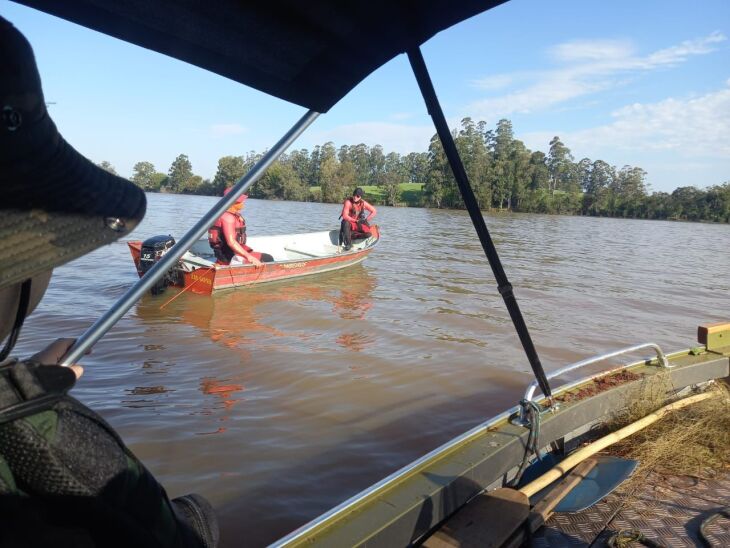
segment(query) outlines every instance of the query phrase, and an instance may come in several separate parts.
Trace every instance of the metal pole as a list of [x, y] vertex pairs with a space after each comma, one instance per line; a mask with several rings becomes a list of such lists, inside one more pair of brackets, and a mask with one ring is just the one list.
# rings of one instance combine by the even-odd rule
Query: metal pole
[[310, 110], [269, 150], [253, 168], [233, 186], [232, 190], [225, 196], [201, 219], [166, 253], [159, 262], [136, 283], [98, 320], [82, 335], [62, 361], [61, 365], [68, 366], [78, 362], [85, 352], [90, 348], [152, 287], [159, 278], [163, 276], [190, 247], [205, 234], [214, 221], [223, 214], [247, 188], [262, 176], [265, 171], [320, 114]]
[[409, 59], [423, 97], [433, 121], [466, 206], [498, 285], [498, 289], [503, 298], [538, 383], [545, 396], [551, 397], [551, 391], [538, 355], [530, 336], [529, 332], [514, 295], [512, 286], [509, 282], [474, 195], [457, 149], [435, 92], [420, 49], [417, 47], [408, 51]]

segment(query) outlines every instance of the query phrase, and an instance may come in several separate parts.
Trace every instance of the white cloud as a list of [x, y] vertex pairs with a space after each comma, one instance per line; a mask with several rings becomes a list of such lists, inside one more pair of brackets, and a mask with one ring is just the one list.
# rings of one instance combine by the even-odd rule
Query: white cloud
[[644, 168], [649, 174], [649, 182], [662, 184], [657, 190], [671, 190], [679, 185], [694, 184], [701, 186], [719, 183], [730, 178], [730, 79], [725, 88], [702, 95], [682, 98], [670, 98], [654, 103], [636, 103], [614, 110], [611, 123], [592, 128], [571, 132], [557, 131], [535, 132], [519, 135], [530, 149], [546, 151], [549, 140], [557, 134], [571, 150], [576, 160], [587, 157], [593, 160], [602, 159], [619, 167], [628, 164]]
[[426, 151], [431, 137], [436, 131], [431, 125], [416, 126], [384, 122], [363, 122], [339, 126], [328, 130], [312, 131], [307, 138], [311, 143], [320, 144], [331, 141], [338, 145], [346, 144], [351, 145], [361, 143], [371, 146], [378, 144], [382, 145], [383, 149], [388, 152], [393, 151], [401, 154], [416, 151]]
[[493, 90], [505, 88], [513, 83], [516, 79], [515, 75], [503, 74], [498, 75], [489, 76], [478, 79], [473, 82], [473, 86], [487, 90]]
[[634, 49], [631, 43], [625, 40], [621, 41], [615, 40], [578, 40], [556, 45], [550, 48], [548, 52], [551, 57], [560, 62], [593, 61], [605, 61], [611, 59], [624, 59], [630, 57], [633, 53]]
[[540, 82], [528, 88], [499, 97], [484, 99], [467, 106], [466, 110], [475, 118], [489, 120], [501, 118], [513, 113], [528, 113], [555, 105], [578, 97], [603, 90], [611, 86], [611, 81], [583, 79], [581, 75], [571, 71], [561, 71], [550, 74], [546, 74]]
[[413, 113], [405, 112], [401, 112], [399, 113], [395, 113], [391, 115], [390, 114], [390, 119], [394, 121], [400, 121], [407, 120], [413, 118]]
[[678, 45], [662, 50], [656, 52], [647, 57], [646, 61], [650, 66], [669, 65], [684, 61], [691, 55], [697, 55], [709, 53], [715, 50], [712, 44], [717, 44], [726, 40], [726, 38], [722, 33], [715, 31], [708, 36], [700, 39], [685, 41]]
[[690, 56], [706, 54], [716, 49], [716, 44], [727, 40], [723, 33], [715, 32], [707, 36], [657, 51], [643, 57], [636, 55], [632, 44], [628, 41], [606, 40], [577, 40], [557, 45], [549, 50], [549, 56], [563, 66], [554, 70], [529, 73], [501, 74], [478, 80], [474, 83], [485, 89], [494, 89], [520, 81], [533, 82], [524, 87], [511, 91], [505, 95], [487, 98], [474, 102], [466, 107], [471, 116], [482, 119], [493, 120], [515, 113], [528, 113], [549, 108], [566, 102], [624, 84], [628, 75], [674, 66], [687, 60]]
[[227, 124], [215, 124], [210, 126], [210, 133], [215, 137], [224, 137], [232, 135], [239, 135], [244, 133], [248, 130], [245, 126], [235, 123], [231, 123]]
[[690, 157], [704, 156], [730, 158], [730, 87], [700, 96], [683, 99], [669, 98], [653, 104], [634, 103], [612, 112], [613, 121], [606, 125], [572, 133], [569, 138], [571, 143], [580, 146], [603, 147], [649, 151], [670, 150], [679, 155]]

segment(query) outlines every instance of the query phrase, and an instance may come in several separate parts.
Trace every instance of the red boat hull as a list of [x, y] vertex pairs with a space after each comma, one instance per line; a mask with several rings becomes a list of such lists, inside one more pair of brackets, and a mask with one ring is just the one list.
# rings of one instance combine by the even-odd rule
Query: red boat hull
[[[354, 250], [325, 257], [302, 260], [264, 263], [260, 268], [256, 268], [252, 265], [239, 265], [235, 266], [219, 265], [198, 268], [190, 272], [180, 271], [180, 281], [175, 285], [195, 293], [203, 295], [210, 295], [215, 291], [295, 278], [336, 270], [357, 264], [366, 258], [374, 248], [373, 245], [360, 250]], [[142, 241], [127, 241], [136, 268], [139, 275], [143, 274], [140, 268], [140, 257]], [[373, 236], [379, 241], [379, 232], [377, 226], [373, 226]]]

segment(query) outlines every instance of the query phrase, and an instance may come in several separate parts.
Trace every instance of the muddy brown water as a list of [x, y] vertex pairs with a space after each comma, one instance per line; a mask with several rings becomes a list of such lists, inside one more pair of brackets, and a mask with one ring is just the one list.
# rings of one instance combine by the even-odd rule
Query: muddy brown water
[[[259, 546], [271, 542], [444, 442], [518, 402], [532, 375], [466, 212], [381, 207], [376, 218], [384, 235], [380, 245], [362, 265], [316, 277], [221, 293], [210, 298], [186, 294], [160, 309], [175, 292], [143, 299], [96, 346], [83, 362], [87, 371], [72, 393], [107, 418], [173, 496], [196, 491], [208, 497], [219, 511], [225, 546]], [[657, 342], [667, 351], [693, 346], [697, 324], [730, 319], [730, 226], [666, 222], [508, 214], [488, 216], [487, 221], [542, 360], [548, 371], [595, 354], [643, 342]], [[25, 356], [58, 336], [79, 336], [137, 280], [125, 243], [118, 242], [56, 270], [42, 306], [28, 319], [16, 353]], [[249, 200], [245, 212], [251, 234], [277, 234], [335, 228], [340, 208], [335, 205]], [[157, 234], [180, 235], [215, 202], [211, 197], [149, 195], [148, 215], [133, 236], [140, 239]]]

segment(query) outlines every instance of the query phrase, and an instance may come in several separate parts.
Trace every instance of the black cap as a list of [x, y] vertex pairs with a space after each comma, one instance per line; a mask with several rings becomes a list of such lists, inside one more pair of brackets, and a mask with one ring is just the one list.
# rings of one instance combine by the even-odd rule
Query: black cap
[[363, 193], [363, 192], [362, 188], [359, 187], [355, 189], [352, 195], [353, 197], [355, 196], [362, 197]]

